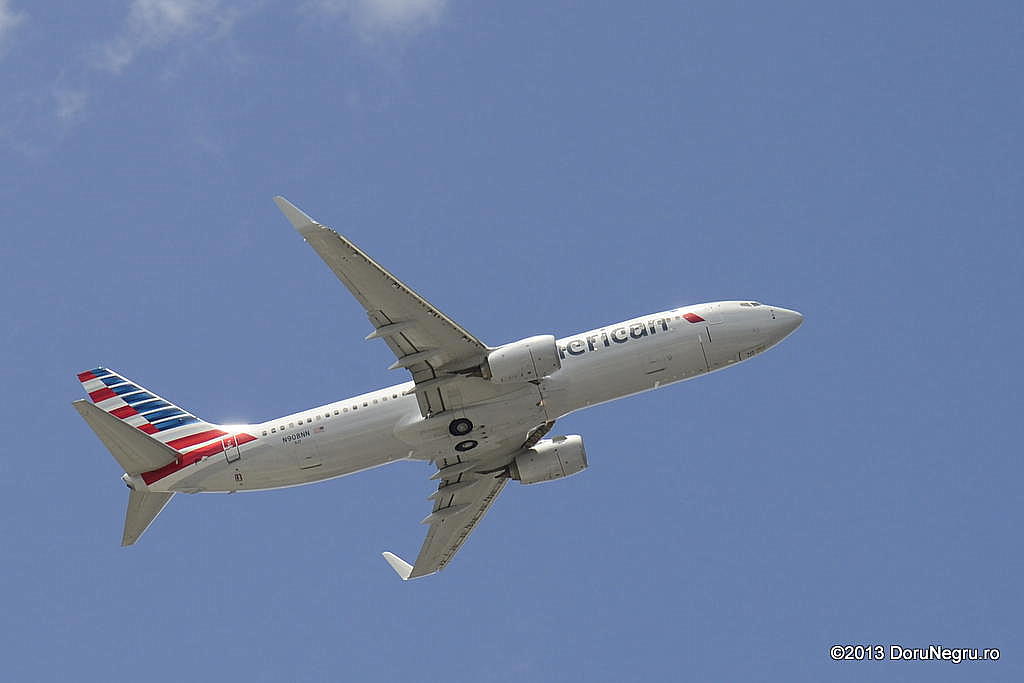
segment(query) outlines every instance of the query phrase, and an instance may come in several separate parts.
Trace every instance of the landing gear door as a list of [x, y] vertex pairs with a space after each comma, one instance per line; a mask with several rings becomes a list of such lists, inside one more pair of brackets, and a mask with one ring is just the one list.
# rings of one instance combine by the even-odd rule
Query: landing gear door
[[240, 458], [240, 453], [237, 442], [234, 436], [229, 436], [222, 439], [222, 443], [227, 463], [232, 463], [238, 461]]

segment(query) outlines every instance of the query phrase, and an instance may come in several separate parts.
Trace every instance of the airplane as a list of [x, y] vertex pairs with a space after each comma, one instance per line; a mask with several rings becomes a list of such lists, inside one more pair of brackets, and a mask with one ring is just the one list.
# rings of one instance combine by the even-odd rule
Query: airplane
[[588, 468], [587, 453], [580, 435], [548, 436], [558, 419], [585, 408], [701, 376], [745, 362], [779, 343], [803, 323], [801, 313], [755, 301], [718, 301], [652, 313], [558, 339], [547, 333], [495, 347], [487, 345], [431, 304], [343, 236], [316, 221], [279, 195], [274, 200], [287, 219], [365, 309], [372, 329], [366, 340], [382, 339], [397, 358], [389, 369], [405, 369], [412, 380], [260, 423], [231, 425], [209, 423], [108, 368], [100, 367], [77, 374], [88, 397], [72, 404], [123, 469], [129, 496], [121, 545], [133, 545], [176, 493], [257, 491], [309, 484], [400, 461], [426, 461], [434, 464], [431, 511], [422, 521], [429, 529], [413, 564], [388, 551], [382, 555], [403, 581], [429, 575], [446, 568], [510, 479], [528, 485], [565, 478]]

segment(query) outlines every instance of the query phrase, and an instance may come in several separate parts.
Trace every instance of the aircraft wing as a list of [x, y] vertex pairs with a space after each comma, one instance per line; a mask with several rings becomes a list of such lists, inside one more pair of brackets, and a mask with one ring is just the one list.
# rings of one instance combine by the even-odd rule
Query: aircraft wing
[[410, 371], [416, 384], [421, 412], [424, 416], [450, 409], [443, 386], [453, 377], [454, 371], [477, 367], [484, 361], [489, 350], [487, 346], [382, 267], [350, 241], [335, 231], [318, 223], [279, 195], [274, 201], [297, 230], [363, 306], [375, 330], [366, 339], [383, 338], [396, 356], [396, 361], [390, 369], [404, 367]]
[[459, 457], [454, 459], [444, 458], [434, 461], [438, 468], [430, 479], [439, 480], [438, 488], [428, 499], [433, 501], [432, 513], [421, 521], [430, 527], [413, 566], [391, 552], [384, 552], [383, 556], [404, 581], [438, 572], [446, 566], [460, 549], [470, 534], [475, 529], [508, 481], [507, 465], [518, 452], [534, 447], [554, 426], [554, 421], [549, 421], [531, 430], [525, 442], [509, 447], [507, 442], [482, 457], [466, 459]]
[[414, 564], [411, 565], [392, 553], [386, 552], [382, 555], [403, 580], [427, 576], [443, 569], [451, 560], [486, 513], [508, 480], [505, 476], [496, 478], [493, 473], [481, 474], [466, 469], [475, 463], [471, 462], [446, 467], [436, 472], [435, 477], [440, 479], [439, 488], [430, 498], [434, 500], [433, 511], [422, 523], [431, 525]]
[[[499, 424], [486, 421], [491, 427], [478, 438], [489, 440], [463, 452], [455, 444], [460, 438], [443, 418], [434, 429], [425, 419], [423, 436], [438, 451], [424, 454], [440, 467], [432, 478], [440, 480], [438, 490], [431, 496], [433, 511], [422, 521], [430, 527], [414, 565], [389, 552], [383, 556], [404, 580], [436, 573], [451, 561], [503, 488], [508, 478], [497, 475], [520, 448], [532, 446], [550, 427], [537, 387], [528, 382], [495, 384], [482, 377], [479, 368], [493, 351], [335, 231], [317, 222], [279, 195], [274, 201], [296, 229], [362, 305], [375, 329], [366, 339], [383, 338], [397, 358], [391, 369], [407, 368], [412, 375], [420, 412], [427, 419], [442, 413], [457, 417], [467, 406], [491, 406], [479, 414], [495, 416]], [[497, 419], [504, 405], [516, 401], [522, 412], [520, 420]]]

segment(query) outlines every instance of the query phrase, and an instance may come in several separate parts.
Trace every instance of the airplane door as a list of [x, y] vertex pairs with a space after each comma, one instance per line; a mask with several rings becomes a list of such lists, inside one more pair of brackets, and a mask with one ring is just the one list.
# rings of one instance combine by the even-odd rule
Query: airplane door
[[227, 463], [232, 463], [238, 461], [240, 458], [240, 451], [235, 436], [230, 436], [222, 438], [222, 443]]
[[712, 365], [711, 360], [713, 351], [711, 347], [713, 340], [711, 333], [710, 327], [704, 327], [699, 331], [698, 338], [698, 345], [703, 363], [707, 371], [712, 370]]
[[715, 335], [722, 329], [714, 327], [724, 322], [724, 317], [721, 303], [712, 303], [704, 306], [700, 314], [705, 320], [703, 327], [699, 332], [698, 343], [706, 367], [709, 372], [721, 365], [716, 362]]

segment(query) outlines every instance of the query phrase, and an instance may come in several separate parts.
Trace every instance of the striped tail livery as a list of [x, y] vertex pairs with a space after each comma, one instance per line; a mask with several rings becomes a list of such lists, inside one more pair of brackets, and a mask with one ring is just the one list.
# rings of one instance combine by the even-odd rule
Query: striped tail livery
[[170, 492], [149, 490], [150, 486], [208, 457], [228, 451], [255, 439], [252, 435], [203, 421], [189, 412], [107, 368], [100, 367], [77, 374], [90, 399], [75, 400], [72, 404], [124, 469], [124, 482], [131, 489], [122, 540], [124, 546], [134, 544], [174, 494]]

